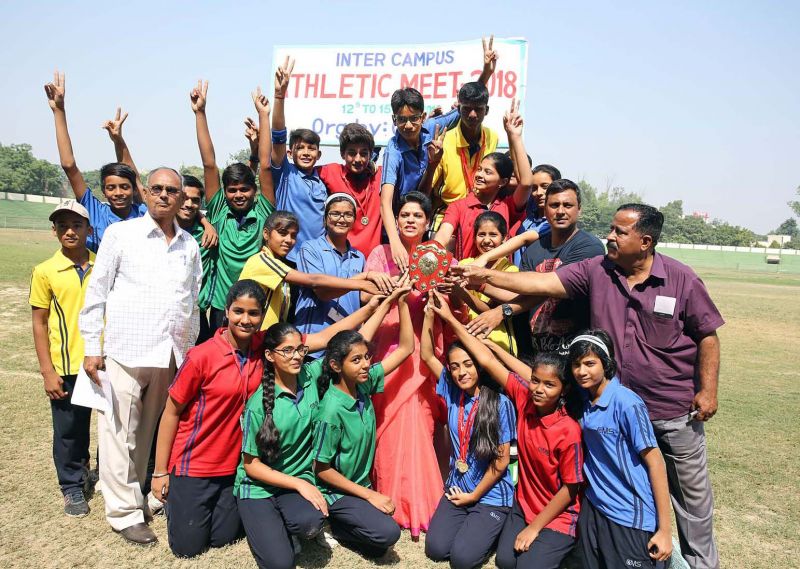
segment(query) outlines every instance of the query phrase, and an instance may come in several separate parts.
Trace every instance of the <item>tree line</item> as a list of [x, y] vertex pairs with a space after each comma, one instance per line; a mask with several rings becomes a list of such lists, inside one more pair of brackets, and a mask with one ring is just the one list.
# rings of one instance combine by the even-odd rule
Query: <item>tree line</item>
[[[71, 195], [66, 178], [60, 166], [34, 156], [31, 145], [22, 143], [6, 145], [0, 144], [0, 192], [9, 192], [67, 197]], [[661, 238], [662, 242], [688, 243], [733, 246], [749, 246], [766, 238], [746, 228], [715, 219], [708, 224], [704, 219], [684, 213], [682, 200], [674, 200], [659, 208], [665, 217], [664, 231]], [[585, 180], [578, 182], [582, 192], [581, 228], [603, 238], [608, 232], [608, 223], [619, 206], [626, 203], [643, 201], [640, 195], [619, 186], [600, 191]], [[800, 228], [795, 217], [790, 217], [771, 233], [791, 236], [792, 240], [785, 246], [800, 250]], [[99, 169], [82, 172], [87, 184], [101, 199]], [[180, 172], [203, 179], [203, 171], [201, 166], [183, 165]], [[249, 149], [244, 149], [229, 156], [229, 162], [246, 161], [250, 154]], [[788, 202], [794, 216], [800, 217], [800, 200]], [[800, 186], [796, 194], [800, 197]]]

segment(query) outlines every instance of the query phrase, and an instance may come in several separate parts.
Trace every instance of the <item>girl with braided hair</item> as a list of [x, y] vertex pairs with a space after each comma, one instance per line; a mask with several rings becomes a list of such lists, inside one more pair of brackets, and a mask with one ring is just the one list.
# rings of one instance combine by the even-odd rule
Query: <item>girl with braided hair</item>
[[303, 337], [294, 325], [284, 322], [273, 324], [264, 333], [264, 360], [262, 381], [248, 401], [242, 419], [242, 450], [233, 490], [250, 549], [260, 568], [293, 568], [295, 554], [291, 536], [310, 539], [317, 535], [328, 512], [327, 502], [314, 483], [312, 447], [312, 423], [319, 406], [318, 380], [323, 374], [322, 359], [303, 364], [305, 356], [310, 352], [324, 349], [336, 332], [355, 328], [371, 315], [365, 330], [375, 330], [388, 311], [393, 296], [388, 298], [373, 297], [367, 306], [320, 332]]

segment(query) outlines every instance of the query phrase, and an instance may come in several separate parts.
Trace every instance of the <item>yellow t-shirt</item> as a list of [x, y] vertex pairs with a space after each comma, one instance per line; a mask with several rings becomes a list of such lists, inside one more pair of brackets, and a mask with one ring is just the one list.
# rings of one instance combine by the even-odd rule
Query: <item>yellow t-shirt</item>
[[95, 258], [95, 254], [89, 251], [89, 264], [82, 278], [72, 262], [59, 249], [51, 258], [35, 266], [32, 273], [29, 298], [29, 304], [33, 307], [49, 310], [48, 323], [48, 335], [51, 359], [56, 372], [61, 376], [77, 374], [82, 366], [84, 355], [84, 343], [79, 331], [78, 318], [84, 303], [85, 295]]
[[285, 280], [286, 275], [292, 269], [282, 261], [274, 256], [272, 252], [268, 247], [264, 246], [260, 252], [248, 258], [238, 280], [251, 279], [259, 283], [267, 294], [267, 309], [261, 329], [265, 330], [271, 325], [281, 321], [286, 321], [291, 301], [289, 284]]
[[474, 171], [475, 167], [486, 155], [496, 151], [498, 140], [498, 133], [483, 125], [481, 141], [483, 150], [470, 157], [468, 148], [469, 144], [461, 132], [460, 121], [457, 125], [446, 133], [443, 142], [443, 155], [435, 173], [432, 186], [435, 190], [440, 187], [439, 191], [434, 192], [435, 205], [447, 205], [466, 196], [469, 189], [466, 182], [462, 165], [461, 152], [462, 148], [467, 160], [469, 171]]
[[[512, 355], [517, 355], [517, 347], [514, 335], [512, 322], [510, 318], [504, 318], [498, 326], [487, 337]], [[518, 267], [514, 265], [505, 258], [500, 258], [491, 268], [495, 270], [507, 272], [519, 272]], [[491, 299], [487, 295], [470, 289], [469, 293], [484, 302], [488, 303]], [[473, 262], [475, 258], [467, 258], [460, 261], [458, 265], [467, 265]], [[470, 308], [469, 313], [470, 321], [479, 315]]]

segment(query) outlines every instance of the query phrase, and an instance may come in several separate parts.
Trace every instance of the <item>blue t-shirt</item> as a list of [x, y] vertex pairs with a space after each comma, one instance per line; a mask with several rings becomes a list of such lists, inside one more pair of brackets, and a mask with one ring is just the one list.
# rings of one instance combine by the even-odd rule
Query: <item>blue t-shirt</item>
[[420, 144], [416, 149], [412, 149], [405, 140], [396, 131], [384, 149], [384, 159], [382, 171], [381, 185], [390, 184], [394, 185], [393, 208], [396, 215], [399, 211], [399, 200], [401, 196], [417, 189], [427, 167], [428, 161], [426, 146], [433, 140], [437, 124], [441, 128], [452, 128], [458, 121], [460, 116], [457, 108], [445, 114], [427, 120], [423, 123], [420, 133]]
[[[537, 231], [540, 239], [544, 236], [550, 233], [551, 229], [549, 223], [545, 217], [536, 217], [536, 205], [533, 199], [529, 200], [526, 212], [526, 216], [522, 221], [516, 235], [519, 235], [528, 231], [533, 230]], [[524, 253], [527, 247], [523, 247], [514, 252], [513, 257], [513, 264], [520, 268], [522, 262]]]
[[146, 205], [132, 203], [129, 215], [124, 220], [115, 214], [111, 209], [109, 204], [101, 202], [97, 199], [88, 187], [83, 196], [79, 201], [88, 211], [93, 232], [87, 238], [87, 248], [96, 253], [97, 252], [105, 230], [112, 224], [117, 222], [131, 219], [135, 219], [144, 215], [147, 211]]
[[[464, 393], [464, 415], [461, 421], [466, 422], [473, 405], [480, 400], [480, 395], [476, 398], [472, 398], [462, 391], [453, 381], [448, 370], [444, 368], [437, 384], [436, 393], [444, 399], [448, 412], [448, 423], [452, 448], [450, 459], [450, 473], [445, 484], [445, 489], [455, 486], [464, 492], [473, 492], [484, 476], [491, 462], [478, 460], [469, 450], [466, 459], [469, 469], [464, 475], [455, 468], [455, 462], [460, 456], [460, 447], [458, 430], [460, 397]], [[507, 468], [502, 477], [478, 500], [481, 504], [510, 507], [513, 503], [514, 487], [510, 472]], [[514, 407], [506, 395], [499, 394], [499, 446], [516, 439], [516, 421]]]
[[305, 174], [289, 161], [288, 157], [284, 157], [283, 163], [277, 166], [273, 164], [272, 169], [276, 200], [276, 210], [286, 210], [293, 213], [298, 217], [300, 225], [295, 246], [286, 257], [291, 261], [295, 263], [300, 247], [307, 241], [324, 236], [325, 232], [323, 218], [325, 202], [328, 195], [326, 187], [320, 179], [316, 167], [312, 174]]
[[597, 403], [593, 404], [586, 398], [581, 422], [586, 450], [584, 458], [584, 474], [589, 483], [585, 494], [593, 506], [614, 522], [622, 526], [653, 532], [656, 528], [656, 508], [647, 469], [639, 454], [646, 449], [658, 446], [644, 401], [631, 390], [622, 385], [615, 376], [605, 388]]
[[[308, 273], [320, 273], [347, 279], [364, 272], [365, 258], [362, 253], [348, 244], [348, 250], [342, 255], [328, 240], [326, 236], [304, 242], [298, 256], [298, 270]], [[295, 323], [302, 334], [315, 333], [351, 314], [360, 308], [360, 291], [351, 291], [337, 298], [327, 301], [320, 300], [311, 288], [301, 287], [297, 302]], [[322, 357], [324, 350], [308, 355], [313, 358]]]

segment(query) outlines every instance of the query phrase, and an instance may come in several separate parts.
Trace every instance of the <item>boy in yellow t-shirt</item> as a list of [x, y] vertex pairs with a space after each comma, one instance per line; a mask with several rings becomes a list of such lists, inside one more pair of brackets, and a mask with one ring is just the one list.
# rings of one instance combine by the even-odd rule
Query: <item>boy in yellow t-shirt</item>
[[64, 499], [64, 512], [68, 517], [85, 517], [90, 512], [83, 491], [88, 473], [91, 412], [89, 408], [72, 405], [71, 398], [77, 375], [84, 358], [84, 344], [79, 332], [78, 321], [95, 256], [87, 248], [87, 238], [92, 232], [88, 211], [75, 200], [66, 200], [53, 211], [49, 218], [53, 223], [53, 230], [62, 247], [49, 259], [36, 266], [32, 273], [29, 300], [32, 310], [34, 343], [46, 394], [50, 400], [53, 424], [53, 456], [58, 479]]

